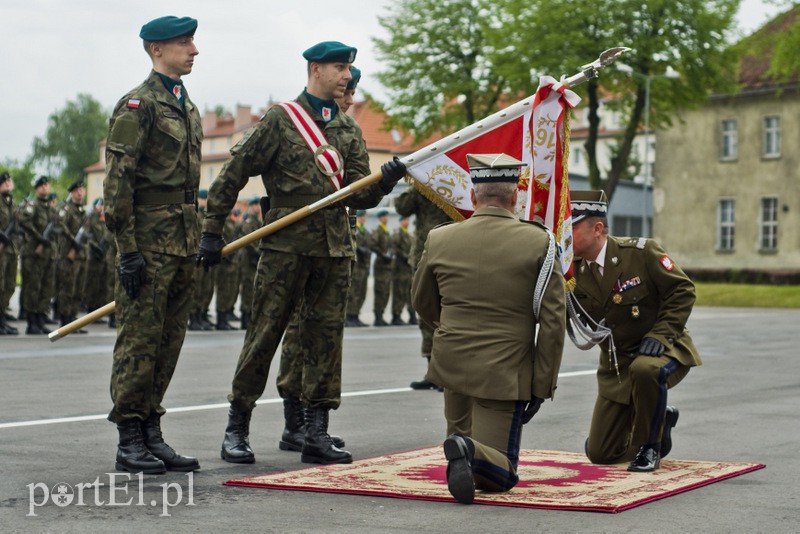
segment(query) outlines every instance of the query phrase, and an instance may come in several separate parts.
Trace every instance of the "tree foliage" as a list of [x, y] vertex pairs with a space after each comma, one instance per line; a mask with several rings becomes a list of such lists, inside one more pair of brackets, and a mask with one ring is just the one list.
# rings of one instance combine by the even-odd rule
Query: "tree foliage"
[[69, 181], [76, 179], [82, 175], [83, 169], [98, 161], [99, 142], [107, 136], [109, 116], [98, 101], [87, 94], [79, 94], [75, 101], [68, 101], [65, 107], [49, 116], [47, 130], [43, 138], [37, 137], [33, 140], [31, 161], [46, 168], [48, 173], [54, 177], [62, 177]]
[[25, 198], [33, 190], [31, 182], [35, 176], [35, 172], [32, 167], [32, 163], [28, 162], [20, 164], [17, 161], [7, 160], [0, 165], [0, 173], [5, 172], [9, 172], [14, 181], [14, 188], [13, 193], [14, 199], [18, 202]]
[[[736, 57], [727, 45], [740, 0], [495, 0], [490, 7], [479, 0], [405, 0], [397, 3], [390, 16], [379, 18], [381, 25], [389, 31], [389, 39], [375, 41], [388, 69], [378, 77], [388, 90], [388, 101], [385, 106], [399, 124], [422, 136], [434, 129], [449, 130], [474, 122], [493, 112], [505, 94], [513, 100], [534, 92], [540, 74], [573, 75], [581, 65], [591, 62], [605, 49], [623, 45], [634, 50], [621, 58], [637, 75], [625, 74], [611, 67], [601, 72], [600, 78], [575, 89], [585, 98], [580, 105], [587, 107], [590, 129], [585, 148], [590, 166], [590, 182], [593, 188], [604, 188], [610, 199], [619, 180], [628, 173], [634, 139], [644, 119], [646, 76], [660, 76], [669, 65], [680, 74], [680, 80], [651, 79], [651, 128], [669, 123], [676, 110], [700, 104], [713, 92], [734, 87], [729, 74]], [[601, 119], [598, 110], [602, 100], [624, 118], [624, 131], [605, 177], [597, 166], [596, 148]], [[463, 108], [457, 120], [453, 104], [459, 102]]]

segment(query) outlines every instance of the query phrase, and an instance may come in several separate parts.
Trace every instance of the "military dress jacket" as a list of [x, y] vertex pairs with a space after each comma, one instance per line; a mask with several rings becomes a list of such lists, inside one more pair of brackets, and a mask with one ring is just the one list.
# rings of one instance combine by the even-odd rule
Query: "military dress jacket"
[[122, 98], [116, 105], [110, 121], [110, 127], [106, 150], [106, 175], [104, 183], [105, 223], [115, 236], [119, 252], [126, 253], [142, 250], [186, 257], [197, 253], [199, 242], [199, 228], [197, 222], [197, 195], [200, 177], [201, 149], [203, 136], [200, 115], [184, 88], [185, 112], [176, 97], [167, 90], [158, 74], [154, 70], [145, 81]]
[[598, 372], [599, 394], [612, 401], [629, 404], [631, 395], [631, 384], [627, 377], [629, 364], [638, 354], [638, 349], [644, 336], [654, 338], [666, 347], [664, 355], [674, 359], [686, 366], [701, 365], [701, 360], [690, 336], [685, 327], [695, 301], [695, 288], [691, 280], [655, 240], [641, 238], [620, 238], [608, 236], [607, 246], [601, 283], [597, 284], [585, 260], [576, 257], [574, 269], [577, 284], [574, 294], [583, 309], [596, 321], [605, 320], [605, 325], [611, 329], [617, 353], [620, 377], [618, 379], [607, 341], [602, 344]]
[[[271, 206], [264, 218], [263, 225], [269, 224], [335, 192], [335, 188], [328, 177], [318, 167], [312, 152], [286, 112], [280, 106], [272, 106], [258, 123], [246, 132], [244, 138], [231, 149], [232, 158], [225, 164], [209, 190], [207, 213], [203, 225], [203, 232], [221, 234], [224, 221], [250, 177], [260, 175]], [[260, 248], [316, 257], [354, 257], [355, 251], [349, 219], [345, 206], [357, 209], [374, 207], [385, 195], [376, 183], [353, 194], [339, 203], [316, 212], [262, 239]], [[352, 118], [341, 112], [337, 113], [330, 122], [325, 123], [320, 114], [310, 106], [306, 97], [302, 93], [296, 100], [317, 124], [329, 143], [341, 154], [343, 162], [343, 187], [370, 174], [369, 159], [361, 129]]]
[[422, 319], [435, 328], [432, 355], [427, 375], [430, 381], [462, 394], [480, 398], [500, 400], [530, 400], [532, 395], [549, 399], [554, 394], [563, 351], [565, 328], [565, 290], [557, 259], [544, 293], [538, 322], [539, 332], [536, 338], [536, 321], [533, 310], [534, 287], [545, 260], [549, 240], [547, 230], [534, 223], [522, 222], [504, 208], [479, 208], [467, 221], [436, 228], [429, 233], [412, 285], [412, 303]]

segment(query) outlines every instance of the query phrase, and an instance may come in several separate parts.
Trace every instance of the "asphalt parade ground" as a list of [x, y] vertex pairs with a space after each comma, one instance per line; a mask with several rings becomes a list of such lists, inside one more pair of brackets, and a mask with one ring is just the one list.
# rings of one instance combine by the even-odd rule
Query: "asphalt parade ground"
[[[705, 362], [671, 392], [670, 401], [681, 409], [671, 457], [684, 459], [766, 463], [764, 469], [615, 514], [538, 510], [333, 494], [226, 487], [223, 482], [232, 478], [304, 468], [298, 453], [280, 451], [277, 446], [282, 426], [282, 407], [274, 386], [277, 361], [273, 362], [268, 388], [253, 415], [250, 439], [258, 460], [252, 465], [227, 464], [218, 456], [226, 420], [226, 398], [244, 332], [190, 332], [164, 404], [170, 412], [161, 420], [166, 440], [181, 453], [198, 456], [202, 467], [191, 478], [183, 473], [113, 479], [117, 431], [105, 418], [110, 408], [109, 381], [114, 332], [105, 325], [93, 324], [86, 335], [71, 335], [52, 344], [45, 336], [7, 336], [0, 338], [0, 531], [5, 532], [382, 532], [800, 532], [800, 445], [800, 359], [798, 355], [800, 310], [696, 308], [688, 325]], [[330, 432], [343, 436], [355, 459], [438, 445], [445, 438], [442, 395], [434, 391], [412, 391], [408, 382], [421, 378], [425, 368], [419, 354], [420, 334], [416, 327], [346, 328], [342, 407], [331, 414]], [[524, 431], [522, 447], [582, 452], [595, 395], [596, 350], [581, 352], [568, 341], [555, 402], [547, 402]], [[49, 493], [60, 483], [84, 487], [83, 503], [55, 504]], [[109, 495], [109, 487], [124, 485], [128, 492]]]

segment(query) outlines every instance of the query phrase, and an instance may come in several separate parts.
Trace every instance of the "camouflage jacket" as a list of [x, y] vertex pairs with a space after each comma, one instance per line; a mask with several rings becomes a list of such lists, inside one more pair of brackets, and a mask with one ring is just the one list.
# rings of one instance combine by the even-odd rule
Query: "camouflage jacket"
[[450, 217], [432, 202], [426, 198], [414, 188], [410, 187], [399, 196], [395, 201], [395, 207], [397, 212], [402, 216], [416, 216], [416, 222], [415, 237], [412, 258], [411, 256], [412, 265], [416, 266], [422, 254], [429, 231], [440, 224], [450, 221]]
[[[0, 197], [0, 232], [5, 232], [16, 218], [17, 217], [13, 200], [13, 197], [11, 193], [3, 193]], [[7, 235], [8, 238], [14, 241], [15, 235]], [[17, 233], [18, 233], [18, 228], [11, 228]], [[6, 250], [13, 250], [13, 246], [12, 248], [3, 249]]]
[[372, 253], [370, 246], [370, 234], [363, 225], [361, 226], [357, 225], [354, 230], [354, 236], [355, 240], [357, 264], [361, 267], [369, 270]]
[[370, 239], [371, 249], [376, 255], [374, 266], [375, 270], [381, 270], [390, 269], [393, 256], [393, 250], [391, 244], [391, 235], [385, 226], [379, 224], [371, 234]]
[[[248, 131], [240, 142], [231, 149], [232, 159], [227, 162], [210, 188], [206, 218], [203, 225], [203, 231], [221, 235], [224, 221], [250, 177], [260, 175], [272, 207], [265, 216], [264, 224], [269, 224], [301, 208], [335, 192], [335, 188], [317, 166], [313, 154], [284, 110], [276, 105], [269, 109], [260, 122]], [[318, 257], [353, 257], [355, 253], [348, 215], [343, 207], [338, 204], [318, 211], [262, 239], [260, 247], [278, 251]], [[360, 127], [347, 114], [339, 113], [326, 125], [319, 113], [311, 108], [302, 93], [296, 100], [309, 114], [323, 132], [328, 142], [341, 153], [344, 164], [344, 186], [370, 174], [369, 160]], [[341, 204], [360, 210], [375, 206], [385, 196], [376, 183], [344, 199]]]
[[[111, 118], [106, 151], [106, 174], [104, 188], [105, 223], [114, 234], [120, 253], [146, 250], [180, 256], [195, 255], [200, 241], [196, 210], [200, 173], [202, 130], [199, 112], [184, 89], [186, 113], [177, 100], [165, 87], [158, 74], [152, 71], [149, 77], [139, 86], [124, 96], [117, 104]], [[159, 195], [165, 200], [159, 204]]]
[[410, 253], [411, 254], [412, 237], [409, 231], [399, 226], [392, 235], [391, 240], [391, 246], [394, 255], [392, 267], [393, 271], [402, 272], [407, 272], [411, 265]]
[[[24, 237], [24, 244], [22, 250], [22, 255], [33, 255], [38, 245], [43, 243], [44, 235], [45, 231], [50, 223], [57, 224], [56, 217], [56, 210], [51, 205], [49, 200], [45, 198], [34, 198], [27, 201], [25, 206], [20, 213], [19, 226], [23, 233]], [[56, 242], [56, 234], [53, 230], [47, 247], [50, 251], [46, 253], [47, 257], [55, 258]]]
[[58, 211], [59, 225], [61, 231], [59, 237], [59, 253], [63, 258], [72, 247], [76, 250], [78, 258], [85, 258], [85, 253], [83, 247], [77, 243], [77, 237], [82, 226], [87, 222], [85, 209], [83, 205], [79, 205], [74, 203], [71, 198], [67, 198], [59, 207]]
[[[257, 265], [259, 257], [258, 243], [254, 242], [247, 246], [240, 249], [239, 254], [243, 261], [249, 263], [253, 266]], [[249, 213], [244, 216], [244, 220], [241, 229], [242, 236], [245, 236], [257, 230], [261, 227], [261, 222], [257, 215]]]

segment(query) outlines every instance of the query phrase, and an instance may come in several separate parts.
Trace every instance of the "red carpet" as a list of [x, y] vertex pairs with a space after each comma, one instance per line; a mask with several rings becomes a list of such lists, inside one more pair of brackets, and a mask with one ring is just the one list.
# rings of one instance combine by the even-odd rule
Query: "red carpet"
[[[549, 509], [591, 511], [615, 513], [765, 467], [761, 464], [682, 460], [669, 458], [663, 461], [660, 469], [652, 473], [628, 473], [625, 464], [606, 466], [589, 464], [583, 454], [557, 451], [523, 450], [520, 456], [518, 485], [507, 493], [476, 493], [475, 504], [481, 504]], [[451, 502], [455, 502], [447, 489], [445, 478], [446, 463], [440, 446], [360, 460], [348, 465], [321, 466], [270, 475], [256, 476], [227, 481], [225, 485], [377, 496]]]

